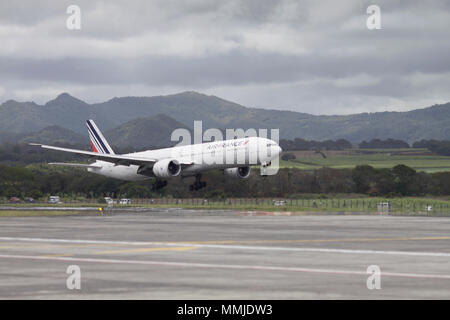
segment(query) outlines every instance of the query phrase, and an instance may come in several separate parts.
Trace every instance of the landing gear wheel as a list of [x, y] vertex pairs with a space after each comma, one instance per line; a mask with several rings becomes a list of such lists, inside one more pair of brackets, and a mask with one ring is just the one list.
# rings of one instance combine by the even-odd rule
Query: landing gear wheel
[[153, 183], [152, 187], [152, 191], [157, 191], [165, 187], [166, 185], [167, 187], [167, 181], [165, 180], [157, 180]]
[[201, 177], [201, 175], [196, 175], [196, 179], [194, 183], [193, 184], [189, 186], [189, 190], [192, 191], [196, 191], [201, 189], [207, 186], [205, 181], [200, 181]]

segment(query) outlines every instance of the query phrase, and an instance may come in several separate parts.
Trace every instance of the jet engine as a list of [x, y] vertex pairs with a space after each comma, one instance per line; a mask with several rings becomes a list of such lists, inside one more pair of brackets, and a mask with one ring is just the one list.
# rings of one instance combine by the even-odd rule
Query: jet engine
[[247, 166], [245, 167], [240, 167], [225, 169], [224, 171], [225, 175], [232, 177], [237, 178], [245, 179], [249, 177], [251, 169], [251, 168]]
[[177, 160], [173, 159], [164, 159], [159, 161], [158, 161], [154, 164], [153, 168], [153, 172], [156, 177], [162, 177], [160, 178], [170, 177], [174, 177], [179, 175], [181, 171], [181, 166]]

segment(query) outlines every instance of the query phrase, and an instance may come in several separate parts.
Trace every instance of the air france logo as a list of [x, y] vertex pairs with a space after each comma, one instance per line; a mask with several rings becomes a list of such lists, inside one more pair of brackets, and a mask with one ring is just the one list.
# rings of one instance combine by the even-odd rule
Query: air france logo
[[244, 145], [245, 145], [250, 141], [248, 140], [244, 141], [246, 142], [242, 141], [230, 142], [224, 143], [220, 143], [215, 145], [211, 145], [206, 148], [209, 150], [220, 148], [234, 147], [238, 147]]

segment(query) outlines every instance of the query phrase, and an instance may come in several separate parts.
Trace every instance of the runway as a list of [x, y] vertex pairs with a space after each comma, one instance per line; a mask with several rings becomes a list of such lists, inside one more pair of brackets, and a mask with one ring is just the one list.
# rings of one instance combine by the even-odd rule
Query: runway
[[[142, 209], [137, 212], [119, 211], [109, 215], [83, 215], [44, 217], [0, 217], [0, 299], [278, 299], [450, 299], [450, 218], [438, 217], [348, 216], [336, 215], [281, 216], [247, 215], [240, 212], [172, 209]], [[80, 266], [81, 289], [68, 289], [66, 283], [68, 277], [67, 268], [72, 265]], [[368, 286], [368, 278], [374, 274], [367, 272], [368, 266], [377, 266], [380, 271], [379, 289]]]

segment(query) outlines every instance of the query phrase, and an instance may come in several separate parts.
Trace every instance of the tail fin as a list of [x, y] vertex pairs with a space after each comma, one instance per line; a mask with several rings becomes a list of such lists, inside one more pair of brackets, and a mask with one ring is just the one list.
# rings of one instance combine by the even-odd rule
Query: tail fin
[[115, 154], [114, 152], [93, 120], [87, 120], [86, 122], [91, 142], [94, 152], [100, 153], [103, 154]]

